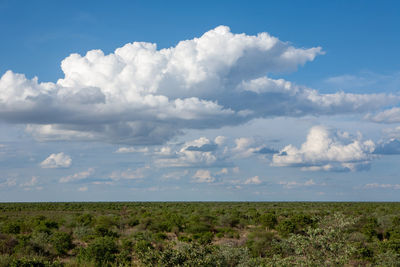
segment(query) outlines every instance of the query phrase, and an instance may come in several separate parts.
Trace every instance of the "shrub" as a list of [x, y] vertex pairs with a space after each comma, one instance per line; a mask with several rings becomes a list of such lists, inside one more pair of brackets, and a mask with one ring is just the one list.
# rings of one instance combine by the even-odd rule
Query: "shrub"
[[86, 213], [84, 214], [83, 214], [79, 216], [78, 217], [76, 221], [81, 225], [86, 226], [92, 225], [91, 224], [93, 220], [93, 216], [90, 214]]
[[254, 257], [263, 257], [267, 254], [267, 250], [271, 248], [272, 242], [274, 238], [274, 234], [270, 232], [261, 231], [257, 231], [249, 234], [248, 240], [246, 241], [246, 245], [250, 251], [251, 256]]
[[312, 226], [314, 224], [314, 220], [312, 219], [310, 215], [305, 215], [307, 214], [299, 213], [301, 214], [297, 214], [291, 217], [291, 220], [298, 230], [303, 229], [308, 226]]
[[9, 222], [2, 227], [2, 231], [5, 233], [10, 234], [19, 234], [21, 230], [21, 227], [19, 223], [15, 222]]
[[73, 248], [72, 238], [70, 234], [63, 232], [55, 232], [51, 237], [51, 243], [56, 252], [56, 254], [61, 255], [62, 255], [66, 254], [69, 250]]
[[273, 213], [265, 213], [260, 216], [260, 221], [262, 225], [269, 228], [270, 229], [274, 229], [277, 224], [277, 218], [275, 214]]
[[290, 233], [294, 233], [296, 229], [296, 226], [291, 220], [287, 219], [282, 221], [277, 225], [277, 229], [281, 236], [282, 235], [284, 237], [288, 236]]
[[81, 249], [78, 256], [79, 259], [90, 262], [94, 262], [98, 266], [102, 266], [106, 265], [115, 261], [116, 255], [118, 253], [118, 249], [116, 244], [113, 238], [109, 237], [99, 237], [94, 240], [89, 244], [87, 248]]

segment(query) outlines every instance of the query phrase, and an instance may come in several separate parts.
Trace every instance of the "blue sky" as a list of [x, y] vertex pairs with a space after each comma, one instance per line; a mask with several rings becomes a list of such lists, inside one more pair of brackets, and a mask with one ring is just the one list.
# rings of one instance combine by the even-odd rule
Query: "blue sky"
[[251, 1], [115, 1], [0, 1], [0, 30], [3, 36], [0, 47], [0, 201], [193, 200], [268, 200], [399, 201], [400, 101], [399, 4], [395, 1], [306, 1]]

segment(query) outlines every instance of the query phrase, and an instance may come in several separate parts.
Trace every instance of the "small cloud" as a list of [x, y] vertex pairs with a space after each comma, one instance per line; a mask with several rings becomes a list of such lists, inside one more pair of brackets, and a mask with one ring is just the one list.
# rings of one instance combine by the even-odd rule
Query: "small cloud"
[[193, 176], [193, 181], [197, 183], [211, 183], [215, 181], [215, 178], [211, 176], [211, 174], [209, 170], [199, 169], [201, 170], [197, 170], [196, 172]]
[[86, 171], [80, 172], [72, 175], [60, 178], [59, 182], [61, 183], [65, 183], [77, 181], [85, 179], [89, 177], [94, 173], [94, 169], [92, 168], [90, 168]]
[[226, 168], [221, 169], [218, 173], [217, 171], [216, 175], [224, 175], [228, 174], [228, 169]]
[[[291, 189], [297, 187], [305, 187], [317, 185], [312, 179], [310, 179], [303, 183], [294, 181], [281, 181], [277, 184], [283, 185], [286, 188]], [[325, 185], [323, 184], [319, 184], [320, 186]]]
[[113, 180], [118, 181], [116, 180], [126, 179], [128, 180], [141, 179], [145, 178], [145, 172], [151, 167], [145, 166], [147, 167], [139, 168], [135, 170], [128, 169], [124, 171], [115, 171], [111, 173], [109, 177]]
[[86, 192], [88, 189], [88, 187], [86, 186], [82, 186], [84, 187], [80, 187], [79, 186], [78, 191], [82, 192]]
[[310, 186], [315, 185], [315, 182], [311, 179], [307, 181], [303, 184], [306, 186]]
[[218, 145], [218, 146], [222, 146], [226, 141], [227, 138], [224, 136], [218, 136], [214, 139], [214, 143]]
[[262, 182], [259, 178], [259, 176], [256, 176], [249, 178], [243, 183], [246, 184], [252, 184], [257, 185], [262, 183]]
[[67, 168], [71, 166], [72, 162], [72, 161], [71, 157], [61, 152], [62, 153], [55, 154], [51, 154], [50, 156], [40, 163], [40, 166], [43, 168]]
[[22, 184], [19, 185], [22, 187], [32, 187], [36, 185], [37, 185], [38, 181], [38, 178], [36, 176], [32, 176], [31, 180], [28, 181]]

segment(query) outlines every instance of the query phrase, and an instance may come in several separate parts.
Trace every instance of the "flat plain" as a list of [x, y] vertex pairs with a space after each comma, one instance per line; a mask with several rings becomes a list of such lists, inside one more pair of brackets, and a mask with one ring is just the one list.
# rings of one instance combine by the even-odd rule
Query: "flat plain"
[[0, 203], [0, 266], [291, 266], [295, 265], [308, 266], [400, 266], [400, 203], [356, 202], [66, 202], [64, 203]]

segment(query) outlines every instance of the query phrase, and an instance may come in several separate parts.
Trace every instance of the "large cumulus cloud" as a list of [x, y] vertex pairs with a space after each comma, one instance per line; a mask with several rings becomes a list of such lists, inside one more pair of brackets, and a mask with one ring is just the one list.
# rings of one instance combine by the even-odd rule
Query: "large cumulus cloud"
[[8, 71], [0, 78], [0, 119], [12, 123], [28, 123], [27, 131], [40, 140], [98, 140], [115, 143], [138, 144], [161, 144], [185, 129], [195, 129], [212, 128], [242, 123], [256, 117], [314, 115], [373, 111], [396, 102], [399, 97], [385, 94], [370, 95], [348, 94], [341, 92], [333, 94], [321, 94], [315, 90], [296, 85], [282, 79], [273, 79], [267, 76], [270, 73], [293, 71], [323, 53], [321, 47], [305, 48], [297, 48], [266, 33], [261, 33], [255, 36], [243, 34], [233, 34], [227, 26], [220, 26], [207, 32], [200, 37], [179, 42], [175, 47], [158, 50], [155, 44], [140, 42], [129, 43], [106, 56], [101, 50], [91, 50], [84, 56], [73, 54], [63, 60], [61, 66], [65, 76], [56, 82], [39, 83], [38, 78], [28, 79], [23, 75]]
[[373, 141], [369, 140], [363, 141], [360, 136], [356, 138], [352, 137], [346, 132], [335, 131], [322, 126], [315, 126], [311, 128], [306, 140], [299, 149], [292, 145], [285, 146], [279, 153], [273, 155], [272, 162], [272, 166], [285, 166], [300, 167], [304, 170], [316, 171], [320, 170], [329, 171], [344, 171], [349, 170], [353, 171], [363, 169], [369, 166], [371, 160], [374, 156], [375, 145]]

